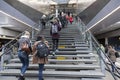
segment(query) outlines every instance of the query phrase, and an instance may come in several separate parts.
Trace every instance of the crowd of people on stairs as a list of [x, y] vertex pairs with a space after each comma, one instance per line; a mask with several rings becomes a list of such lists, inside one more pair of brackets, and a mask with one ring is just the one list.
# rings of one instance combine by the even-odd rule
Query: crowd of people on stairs
[[[25, 76], [24, 76], [27, 69], [29, 65], [29, 54], [33, 55], [33, 64], [38, 64], [39, 68], [39, 80], [43, 80], [43, 76], [44, 64], [46, 64], [48, 61], [47, 55], [43, 57], [39, 57], [35, 55], [38, 54], [38, 46], [39, 42], [43, 42], [49, 50], [48, 40], [47, 42], [44, 36], [45, 35], [38, 35], [36, 40], [32, 46], [30, 38], [30, 33], [27, 31], [25, 31], [23, 35], [22, 35], [18, 41], [19, 48], [18, 51], [18, 56], [22, 64], [22, 66], [20, 70], [20, 75], [18, 79], [19, 80], [25, 80]], [[61, 29], [66, 27], [68, 23], [69, 20], [70, 24], [72, 24], [73, 20], [73, 18], [71, 14], [69, 15], [65, 15], [62, 11], [58, 17], [55, 17], [50, 20], [51, 25], [50, 29], [50, 33], [52, 41], [52, 55], [54, 56], [58, 50], [58, 46], [60, 35], [60, 33], [58, 33], [62, 30]], [[45, 27], [46, 23], [45, 20], [46, 16], [44, 14], [41, 19], [41, 22], [44, 29], [47, 27]], [[44, 50], [44, 49], [42, 50], [44, 51], [43, 54], [45, 52], [46, 53]], [[43, 46], [42, 44], [41, 47]], [[46, 52], [48, 53], [50, 52]]]

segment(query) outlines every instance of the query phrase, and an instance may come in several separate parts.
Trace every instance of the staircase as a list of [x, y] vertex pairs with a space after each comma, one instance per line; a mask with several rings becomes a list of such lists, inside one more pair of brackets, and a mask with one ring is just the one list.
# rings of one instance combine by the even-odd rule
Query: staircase
[[[97, 55], [90, 49], [90, 45], [87, 44], [83, 39], [76, 24], [72, 24], [74, 25], [68, 25], [68, 27], [64, 28], [60, 31], [61, 37], [60, 35], [59, 45], [59, 49], [58, 53], [57, 51], [55, 56], [49, 55], [48, 57], [49, 61], [48, 64], [46, 64], [44, 68], [45, 68], [43, 73], [44, 77], [44, 80], [104, 80], [101, 78], [105, 76], [104, 75], [101, 71], [99, 60]], [[5, 65], [5, 69], [4, 70], [0, 72], [0, 80], [17, 80], [18, 76], [19, 76], [21, 64], [17, 56], [17, 54], [14, 59], [11, 59], [9, 64]], [[30, 55], [30, 64], [25, 76], [26, 80], [38, 80], [38, 65], [36, 64], [32, 64], [32, 55]], [[49, 42], [50, 47], [52, 47], [52, 41], [49, 32], [50, 28], [46, 29], [45, 28], [41, 34], [45, 35], [46, 38]], [[52, 54], [52, 49], [51, 52]]]

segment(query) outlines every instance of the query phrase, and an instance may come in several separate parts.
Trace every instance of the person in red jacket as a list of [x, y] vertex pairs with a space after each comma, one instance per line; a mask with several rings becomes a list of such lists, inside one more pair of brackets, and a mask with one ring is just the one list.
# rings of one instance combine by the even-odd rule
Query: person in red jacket
[[71, 25], [73, 21], [73, 19], [72, 14], [71, 16], [70, 14], [69, 21]]

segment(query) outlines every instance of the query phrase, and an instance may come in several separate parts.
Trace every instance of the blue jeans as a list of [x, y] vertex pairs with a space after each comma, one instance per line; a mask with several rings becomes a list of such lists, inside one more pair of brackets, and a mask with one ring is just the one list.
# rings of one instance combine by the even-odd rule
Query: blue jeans
[[43, 74], [44, 64], [39, 64], [39, 80], [42, 80], [43, 76]]
[[29, 65], [29, 57], [27, 53], [23, 51], [19, 50], [18, 52], [18, 56], [22, 64], [21, 70], [21, 74], [24, 75]]
[[115, 66], [114, 68], [115, 62], [113, 62], [114, 65], [111, 64], [112, 72], [116, 71], [115, 70]]

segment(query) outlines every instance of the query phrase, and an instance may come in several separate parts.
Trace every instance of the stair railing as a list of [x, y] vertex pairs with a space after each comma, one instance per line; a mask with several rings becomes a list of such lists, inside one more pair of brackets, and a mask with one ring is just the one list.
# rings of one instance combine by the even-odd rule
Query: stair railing
[[[113, 62], [110, 60], [110, 58], [106, 55], [106, 53], [101, 49], [100, 45], [97, 45], [93, 42], [93, 45], [95, 49], [96, 50], [98, 55], [99, 55], [99, 58], [100, 58], [100, 66], [101, 66], [101, 70], [105, 74], [105, 66], [106, 66], [106, 68], [109, 70], [114, 79], [114, 80], [117, 80], [114, 73], [111, 71], [111, 69], [109, 68], [109, 65], [106, 62], [107, 59], [110, 62], [110, 64], [114, 65], [115, 69], [118, 73], [119, 74], [119, 72], [116, 66], [113, 64]], [[104, 62], [102, 63], [102, 62]], [[104, 66], [104, 65], [106, 65]]]
[[[93, 50], [93, 48], [97, 51], [97, 53], [100, 58], [100, 66], [101, 66], [101, 69], [103, 73], [105, 74], [104, 71], [105, 71], [105, 67], [102, 66], [105, 65], [108, 69], [113, 77], [113, 76], [114, 80], [117, 80], [114, 73], [110, 69], [107, 63], [106, 63], [106, 59], [110, 62], [111, 65], [113, 65], [115, 67], [115, 69], [118, 75], [117, 76], [120, 77], [120, 73], [116, 66], [113, 64], [113, 62], [110, 60], [110, 58], [108, 57], [108, 55], [106, 55], [106, 53], [101, 49], [100, 45], [97, 40], [95, 39], [95, 37], [92, 35], [90, 31], [85, 32], [85, 30], [87, 29], [85, 25], [83, 22], [80, 22], [78, 23], [79, 29], [82, 34], [82, 36], [84, 36], [84, 40], [90, 45], [90, 49]], [[93, 47], [91, 48], [91, 47]], [[104, 62], [102, 63], [102, 62]], [[105, 63], [103, 64], [103, 63]]]
[[[0, 55], [1, 59], [0, 69], [1, 68], [0, 70], [4, 70], [4, 68], [5, 70], [4, 65], [10, 62], [10, 59], [15, 58], [16, 54], [17, 56], [18, 45], [17, 41], [20, 37], [22, 34], [23, 36], [24, 30], [22, 33], [21, 33], [12, 40], [5, 44], [2, 48], [2, 54]], [[36, 23], [37, 24], [33, 25], [34, 26], [30, 28], [32, 29], [28, 28], [24, 31], [27, 31], [29, 31], [31, 34], [31, 40], [33, 43], [35, 38], [36, 38], [35, 34], [36, 35], [40, 32], [41, 28], [39, 25], [41, 25]]]
[[84, 41], [89, 45], [91, 45], [89, 47], [91, 51], [92, 49], [92, 40], [91, 42], [92, 38], [91, 40], [91, 34], [87, 33], [82, 33], [86, 30], [85, 25], [82, 21], [79, 22], [78, 20], [78, 25], [77, 25], [79, 29], [80, 33], [82, 36]]

